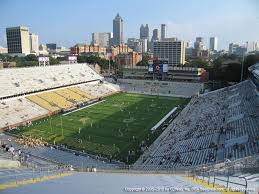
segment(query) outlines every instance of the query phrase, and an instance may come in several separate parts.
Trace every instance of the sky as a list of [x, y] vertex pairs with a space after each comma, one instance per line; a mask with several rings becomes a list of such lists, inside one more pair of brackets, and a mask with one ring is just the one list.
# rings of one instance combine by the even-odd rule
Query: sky
[[6, 36], [5, 31], [6, 27], [20, 26], [21, 25], [29, 27], [30, 32], [38, 34], [40, 43], [43, 44], [54, 42], [61, 46], [70, 47], [77, 43], [91, 43], [91, 32], [112, 32], [112, 21], [118, 12], [124, 20], [124, 41], [132, 37], [139, 38], [139, 29], [141, 24], [149, 24], [150, 34], [154, 28], [160, 28], [161, 23], [167, 24], [167, 37], [176, 37], [181, 40], [195, 42], [195, 37], [200, 36], [204, 37], [205, 43], [208, 44], [209, 37], [214, 36], [218, 36], [220, 49], [227, 49], [229, 43], [233, 42], [241, 44], [247, 41], [259, 41], [259, 0], [0, 0], [0, 45], [6, 46]]

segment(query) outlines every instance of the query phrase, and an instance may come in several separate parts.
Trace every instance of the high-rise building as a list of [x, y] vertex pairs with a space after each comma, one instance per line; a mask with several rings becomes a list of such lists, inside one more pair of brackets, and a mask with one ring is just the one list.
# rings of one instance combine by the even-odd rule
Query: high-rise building
[[188, 58], [192, 56], [193, 51], [193, 47], [192, 44], [193, 46], [192, 42], [188, 41], [186, 41], [185, 44], [185, 54], [186, 58]]
[[140, 39], [145, 38], [145, 28], [143, 24], [141, 24], [140, 31]]
[[140, 39], [145, 39], [149, 40], [149, 28], [147, 23], [144, 27], [143, 23], [140, 28]]
[[118, 13], [113, 21], [113, 44], [117, 46], [118, 45], [123, 44], [124, 40], [123, 42], [123, 20], [119, 14]]
[[230, 55], [233, 54], [238, 56], [241, 57], [247, 52], [247, 45], [242, 45], [231, 43], [229, 45], [229, 53]]
[[19, 26], [18, 27], [14, 27], [6, 28], [6, 35], [7, 39], [8, 53], [13, 54], [17, 54], [26, 55], [30, 54], [30, 45], [29, 34], [29, 30], [27, 27]]
[[157, 58], [158, 60], [167, 61], [169, 66], [174, 66], [182, 64], [185, 64], [185, 46], [183, 41], [173, 41], [169, 39], [170, 40], [159, 41], [155, 41], [153, 44], [153, 50], [154, 58]]
[[167, 33], [166, 24], [161, 24], [161, 40], [163, 40], [167, 38]]
[[30, 52], [33, 53], [38, 54], [39, 48], [39, 44], [38, 35], [34, 34], [35, 33], [31, 33], [29, 34], [30, 42]]
[[151, 39], [152, 43], [154, 41], [158, 41], [159, 39], [159, 33], [158, 29], [154, 29], [153, 31], [152, 40]]
[[188, 48], [192, 48], [192, 42], [190, 41], [186, 41], [185, 43], [185, 47]]
[[206, 48], [204, 44], [203, 39], [202, 37], [197, 37], [195, 42], [194, 43], [194, 49], [199, 50], [205, 50]]
[[55, 51], [57, 48], [57, 44], [55, 43], [47, 43], [46, 46], [48, 50]]
[[210, 51], [217, 51], [218, 49], [218, 38], [216, 37], [210, 37]]
[[0, 54], [4, 54], [8, 53], [8, 49], [4, 47], [3, 48], [0, 44]]
[[96, 32], [92, 33], [92, 44], [96, 44], [100, 46], [101, 47], [109, 47], [110, 45], [110, 41], [112, 37], [113, 39], [113, 34], [110, 32], [105, 33], [105, 32], [103, 33]]
[[249, 52], [258, 51], [259, 49], [259, 44], [257, 42], [253, 41], [251, 42], [247, 42], [247, 51]]
[[46, 45], [42, 44], [40, 44], [39, 47], [39, 55], [48, 55], [49, 53]]
[[134, 51], [141, 53], [143, 53], [147, 52], [147, 39], [143, 39], [129, 38], [127, 41], [127, 45]]

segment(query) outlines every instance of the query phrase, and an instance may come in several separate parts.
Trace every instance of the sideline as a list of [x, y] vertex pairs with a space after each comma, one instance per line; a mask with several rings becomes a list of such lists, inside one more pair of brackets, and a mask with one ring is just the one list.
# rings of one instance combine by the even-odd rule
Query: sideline
[[92, 106], [106, 101], [107, 100], [102, 100], [97, 102], [96, 102], [86, 106], [80, 108], [67, 113], [64, 113], [63, 116], [65, 116], [71, 114], [71, 113], [76, 112], [78, 111]]
[[156, 125], [151, 128], [151, 131], [155, 131], [162, 123], [174, 113], [177, 109], [177, 107], [174, 107], [170, 112], [159, 121]]

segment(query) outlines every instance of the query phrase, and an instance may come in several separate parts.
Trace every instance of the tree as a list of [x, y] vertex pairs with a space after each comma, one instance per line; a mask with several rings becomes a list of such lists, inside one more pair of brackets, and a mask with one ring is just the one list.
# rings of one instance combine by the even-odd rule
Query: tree
[[225, 55], [220, 56], [213, 61], [211, 68], [208, 69], [210, 76], [210, 80], [215, 80], [223, 83], [232, 82], [238, 82], [240, 81], [241, 67], [241, 63], [239, 58], [235, 55], [229, 55], [225, 54]]
[[203, 59], [195, 59], [193, 60], [189, 62], [191, 63], [186, 64], [186, 66], [193, 67], [201, 68], [208, 69], [209, 67], [209, 62]]
[[50, 56], [49, 59], [50, 66], [51, 65], [60, 64], [60, 61], [57, 59]]
[[[96, 63], [100, 65], [102, 69], [108, 69], [109, 67], [109, 61], [105, 59], [95, 55], [91, 55], [89, 56], [85, 55], [81, 55], [79, 56], [78, 57], [78, 61], [79, 63], [83, 63], [96, 64]], [[110, 64], [111, 62], [111, 67], [114, 66], [114, 63], [111, 59]]]
[[138, 66], [147, 66], [148, 65], [148, 61], [149, 57], [144, 55], [143, 54], [142, 60], [135, 65]]
[[25, 62], [26, 61], [36, 61], [37, 63], [38, 59], [37, 56], [32, 54], [30, 54], [24, 57]]
[[245, 80], [248, 76], [248, 68], [253, 65], [259, 62], [259, 54], [255, 54], [253, 55], [249, 55], [245, 58], [244, 62], [244, 66], [243, 69], [244, 67], [243, 71], [244, 69], [243, 74], [244, 72], [243, 76]]

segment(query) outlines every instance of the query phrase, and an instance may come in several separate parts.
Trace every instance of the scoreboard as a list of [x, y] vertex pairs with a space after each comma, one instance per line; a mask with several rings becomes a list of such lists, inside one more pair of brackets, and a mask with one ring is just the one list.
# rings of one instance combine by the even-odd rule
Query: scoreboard
[[168, 61], [160, 60], [149, 60], [148, 63], [149, 64], [148, 71], [149, 73], [164, 74], [168, 72]]

